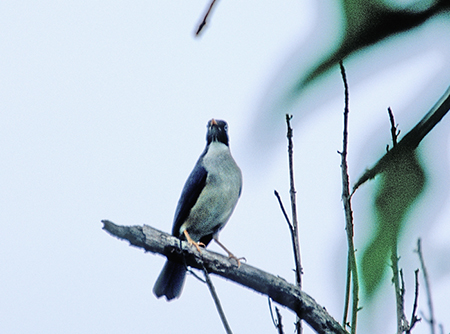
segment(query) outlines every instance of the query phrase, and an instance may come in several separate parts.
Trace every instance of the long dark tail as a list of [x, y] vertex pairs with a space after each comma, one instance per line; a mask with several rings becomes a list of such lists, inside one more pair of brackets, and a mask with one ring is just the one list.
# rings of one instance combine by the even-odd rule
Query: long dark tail
[[153, 288], [153, 293], [159, 298], [165, 295], [168, 301], [169, 301], [180, 296], [182, 291], [185, 279], [186, 273], [186, 269], [185, 265], [170, 261], [166, 261], [166, 262]]

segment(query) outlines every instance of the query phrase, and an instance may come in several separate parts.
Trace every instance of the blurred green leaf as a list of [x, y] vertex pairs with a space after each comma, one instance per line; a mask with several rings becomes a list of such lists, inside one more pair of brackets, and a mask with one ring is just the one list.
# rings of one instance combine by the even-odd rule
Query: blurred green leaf
[[410, 149], [404, 149], [394, 156], [388, 161], [385, 169], [381, 176], [375, 202], [376, 223], [377, 229], [375, 236], [363, 253], [361, 265], [363, 282], [366, 294], [369, 298], [373, 296], [380, 284], [385, 272], [388, 267], [390, 255], [393, 247], [397, 242], [406, 223], [406, 216], [411, 209], [415, 201], [423, 190], [426, 180], [425, 174], [417, 158], [415, 151]]
[[412, 5], [408, 6], [399, 6], [398, 1], [378, 0], [343, 0], [343, 6], [345, 25], [344, 38], [336, 50], [332, 51], [319, 63], [312, 68], [296, 85], [294, 89], [294, 95], [298, 94], [305, 86], [326, 72], [332, 67], [349, 55], [365, 47], [376, 43], [388, 37], [413, 28], [420, 25], [428, 19], [445, 10], [450, 9], [450, 1], [446, 0], [438, 0], [431, 4], [429, 0], [424, 0], [416, 2]]

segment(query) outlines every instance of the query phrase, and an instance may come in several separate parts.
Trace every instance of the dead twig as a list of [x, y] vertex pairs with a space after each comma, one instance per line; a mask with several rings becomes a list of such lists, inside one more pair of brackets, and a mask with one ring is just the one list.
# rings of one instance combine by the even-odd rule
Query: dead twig
[[275, 310], [277, 318], [276, 320], [275, 320], [272, 309], [272, 304], [271, 299], [269, 296], [268, 300], [270, 312], [272, 320], [273, 323], [278, 332], [278, 334], [284, 334], [282, 322], [282, 317], [280, 312], [278, 308], [275, 305]]
[[[294, 176], [293, 146], [293, 130], [291, 126], [290, 122], [293, 116], [286, 113], [287, 136], [288, 142], [288, 154], [289, 168], [290, 190], [291, 214], [292, 221], [290, 225], [292, 226], [291, 233], [294, 255], [296, 279], [296, 283], [299, 288], [302, 289], [302, 279], [303, 269], [301, 263], [299, 235], [298, 220], [297, 216], [296, 195]], [[296, 326], [296, 334], [302, 334], [302, 328], [301, 319], [297, 317]]]
[[419, 269], [415, 269], [415, 296], [413, 306], [410, 323], [409, 327], [406, 334], [410, 334], [413, 328], [417, 322], [421, 321], [421, 320], [417, 315], [418, 300], [419, 294], [419, 278], [418, 280]]
[[[404, 299], [405, 289], [403, 277], [403, 273], [401, 269], [399, 270], [398, 262], [399, 260], [398, 254], [397, 243], [396, 239], [395, 239], [392, 246], [391, 253], [391, 266], [393, 273], [392, 281], [394, 285], [396, 301], [397, 329], [397, 333], [399, 334], [406, 330], [410, 326], [408, 326], [404, 310]], [[399, 132], [397, 124], [396, 126], [394, 115], [390, 107], [388, 109], [388, 113], [391, 126], [391, 137], [393, 145], [394, 150], [397, 146], [397, 141]], [[400, 276], [401, 278], [401, 284], [400, 281]]]
[[200, 36], [201, 33], [205, 27], [207, 25], [210, 14], [211, 14], [215, 4], [217, 0], [212, 0], [203, 18], [196, 31], [195, 35], [196, 37]]
[[291, 233], [292, 236], [293, 234], [293, 227], [291, 222], [288, 216], [283, 204], [280, 196], [276, 189], [275, 191], [274, 189], [274, 193], [277, 198], [278, 201], [283, 214], [285, 218]]
[[430, 330], [431, 334], [435, 334], [435, 323], [433, 306], [431, 294], [431, 289], [428, 274], [423, 256], [421, 245], [421, 239], [419, 238], [417, 242], [417, 249], [416, 251], [418, 255], [420, 263], [425, 284], [425, 288], [427, 297], [427, 301], [429, 313], [428, 318], [429, 319], [425, 318], [426, 322], [428, 322], [430, 326]]
[[220, 317], [225, 330], [227, 334], [232, 334], [232, 331], [227, 320], [223, 309], [221, 305], [220, 300], [213, 284], [209, 276], [209, 274], [205, 266], [202, 266], [202, 267], [204, 274], [206, 283], [209, 289]]
[[345, 296], [343, 321], [341, 325], [346, 326], [347, 324], [347, 318], [349, 306], [350, 294], [350, 281], [352, 286], [352, 317], [350, 326], [351, 330], [351, 333], [356, 333], [359, 296], [359, 285], [356, 260], [354, 243], [353, 239], [354, 235], [353, 214], [351, 204], [350, 184], [349, 180], [347, 158], [348, 150], [348, 126], [349, 104], [349, 92], [345, 69], [341, 60], [340, 65], [341, 73], [344, 85], [345, 102], [344, 111], [343, 147], [342, 152], [338, 152], [341, 156], [342, 186], [342, 198], [345, 214], [346, 226], [348, 249], [346, 291]]

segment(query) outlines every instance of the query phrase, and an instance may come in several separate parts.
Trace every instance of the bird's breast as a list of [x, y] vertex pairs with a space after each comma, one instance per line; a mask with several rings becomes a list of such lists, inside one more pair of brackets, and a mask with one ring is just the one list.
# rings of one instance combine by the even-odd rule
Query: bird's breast
[[210, 147], [203, 159], [203, 165], [208, 173], [205, 186], [186, 220], [182, 225], [180, 232], [186, 229], [194, 241], [198, 241], [201, 237], [216, 233], [223, 228], [231, 215], [238, 201], [242, 184], [242, 177], [241, 172], [231, 155], [227, 146], [218, 142], [217, 147]]

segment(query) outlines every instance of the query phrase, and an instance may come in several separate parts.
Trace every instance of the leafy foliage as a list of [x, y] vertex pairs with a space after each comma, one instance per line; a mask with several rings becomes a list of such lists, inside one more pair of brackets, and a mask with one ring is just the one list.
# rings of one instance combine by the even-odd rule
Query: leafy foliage
[[375, 235], [368, 247], [364, 251], [361, 264], [363, 281], [366, 293], [371, 298], [379, 285], [388, 266], [388, 260], [391, 254], [392, 248], [397, 246], [397, 241], [401, 234], [402, 229], [405, 227], [407, 215], [415, 201], [422, 192], [424, 188], [426, 180], [425, 174], [418, 160], [414, 150], [404, 149], [397, 154], [393, 155], [381, 176], [375, 202], [375, 207], [377, 230]]
[[340, 45], [315, 67], [312, 68], [305, 78], [299, 81], [294, 89], [294, 94], [297, 93], [312, 81], [323, 74], [339, 62], [351, 54], [365, 47], [376, 43], [386, 38], [401, 32], [406, 31], [420, 25], [428, 19], [445, 10], [450, 9], [450, 2], [446, 0], [435, 1], [434, 4], [427, 6], [428, 1], [418, 1], [412, 6], [408, 7], [394, 6], [398, 1], [376, 0], [344, 0], [343, 5], [345, 25], [344, 37]]

